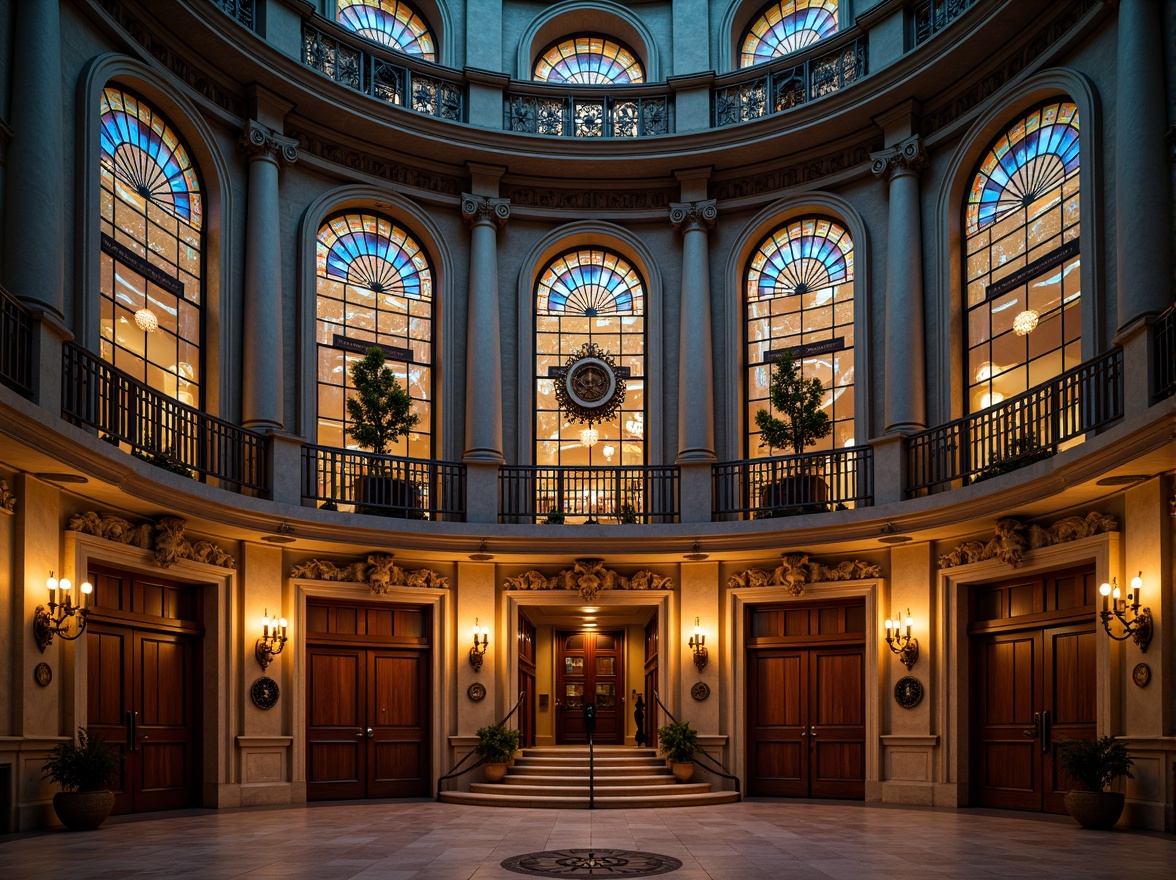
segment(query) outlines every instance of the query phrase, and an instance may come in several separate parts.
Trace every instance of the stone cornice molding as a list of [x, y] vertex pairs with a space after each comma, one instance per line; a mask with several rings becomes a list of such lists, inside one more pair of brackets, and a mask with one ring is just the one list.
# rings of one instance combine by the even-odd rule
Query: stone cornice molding
[[1026, 525], [1016, 518], [1008, 517], [998, 519], [995, 525], [995, 535], [990, 541], [966, 541], [959, 544], [949, 553], [938, 558], [939, 568], [946, 568], [993, 559], [1016, 568], [1022, 565], [1025, 552], [1118, 530], [1118, 524], [1115, 518], [1093, 510], [1084, 517], [1075, 515], [1066, 517], [1046, 527], [1030, 524]]
[[783, 553], [781, 565], [770, 572], [762, 569], [749, 569], [731, 576], [726, 583], [729, 588], [778, 586], [791, 595], [802, 595], [807, 584], [822, 582], [857, 580], [880, 577], [882, 569], [879, 565], [858, 560], [846, 561], [830, 566], [809, 558], [806, 552]]
[[510, 216], [510, 200], [506, 198], [494, 198], [462, 193], [461, 212], [464, 221], [471, 226], [486, 222], [492, 223], [498, 228], [503, 228]]
[[927, 157], [922, 142], [917, 134], [888, 149], [870, 154], [871, 162], [871, 172], [877, 177], [892, 177], [901, 173], [918, 173], [926, 165]]
[[293, 565], [290, 571], [290, 578], [357, 583], [367, 585], [373, 595], [386, 594], [391, 587], [404, 587], [446, 589], [450, 586], [448, 578], [430, 569], [407, 570], [395, 564], [393, 554], [369, 554], [366, 558], [343, 564], [314, 559]]
[[717, 206], [715, 199], [688, 203], [670, 203], [670, 221], [679, 232], [683, 234], [689, 231], [696, 230], [707, 231], [714, 226], [717, 219]]
[[585, 558], [576, 561], [575, 566], [550, 577], [536, 570], [529, 570], [520, 575], [504, 579], [503, 588], [509, 590], [577, 590], [583, 602], [593, 602], [601, 591], [612, 590], [661, 590], [672, 589], [671, 579], [656, 574], [648, 570], [641, 570], [628, 577], [623, 576], [611, 569], [606, 568], [602, 559]]
[[246, 124], [237, 147], [251, 161], [258, 158], [265, 158], [281, 164], [291, 164], [297, 161], [299, 143], [297, 139], [280, 135], [252, 118]]
[[191, 541], [184, 537], [185, 520], [177, 517], [159, 517], [155, 523], [147, 522], [136, 525], [118, 516], [90, 511], [70, 517], [68, 530], [96, 536], [113, 542], [135, 546], [152, 551], [157, 564], [166, 569], [181, 560], [188, 560], [236, 570], [235, 560], [216, 543], [206, 540]]

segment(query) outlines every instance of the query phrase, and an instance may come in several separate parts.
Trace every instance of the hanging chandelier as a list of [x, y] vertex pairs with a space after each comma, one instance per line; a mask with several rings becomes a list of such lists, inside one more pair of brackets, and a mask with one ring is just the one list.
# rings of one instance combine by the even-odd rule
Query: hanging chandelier
[[1020, 336], [1026, 336], [1035, 329], [1038, 324], [1039, 316], [1037, 312], [1030, 309], [1026, 309], [1015, 316], [1013, 323], [1013, 328], [1015, 333]]

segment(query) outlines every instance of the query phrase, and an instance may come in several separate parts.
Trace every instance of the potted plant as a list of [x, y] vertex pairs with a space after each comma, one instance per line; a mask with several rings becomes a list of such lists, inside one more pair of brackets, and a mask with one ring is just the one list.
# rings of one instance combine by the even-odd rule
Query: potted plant
[[[769, 385], [769, 400], [778, 417], [764, 408], [757, 411], [755, 421], [761, 432], [761, 445], [774, 449], [790, 449], [799, 457], [807, 447], [832, 433], [832, 421], [822, 406], [824, 391], [820, 378], [804, 379], [800, 364], [790, 349], [786, 349], [774, 367]], [[786, 511], [803, 513], [826, 511], [827, 485], [819, 476], [805, 473], [801, 462], [800, 472], [766, 484], [761, 488], [760, 505], [769, 516]]]
[[989, 463], [982, 468], [972, 477], [971, 482], [976, 483], [993, 477], [1011, 472], [1036, 462], [1052, 457], [1056, 453], [1052, 446], [1040, 444], [1036, 432], [1026, 429], [1024, 433], [1012, 439], [1004, 453], [998, 451]]
[[553, 508], [549, 509], [543, 521], [546, 524], [564, 524], [565, 520], [565, 514], [562, 508]]
[[54, 747], [42, 767], [43, 777], [61, 786], [62, 790], [54, 795], [53, 808], [58, 818], [66, 828], [73, 830], [91, 830], [96, 828], [108, 817], [115, 803], [115, 795], [108, 787], [115, 776], [121, 761], [121, 755], [114, 746], [101, 739], [90, 737], [83, 727], [77, 730], [77, 743], [70, 741], [61, 743]]
[[688, 782], [694, 771], [693, 756], [700, 747], [697, 731], [691, 728], [688, 722], [680, 721], [672, 721], [658, 729], [658, 747], [660, 752], [667, 757], [671, 764], [671, 769], [678, 782]]
[[1072, 789], [1065, 795], [1064, 800], [1067, 811], [1084, 829], [1109, 830], [1116, 824], [1124, 808], [1125, 797], [1123, 793], [1106, 791], [1107, 786], [1120, 777], [1134, 778], [1129, 768], [1134, 764], [1125, 745], [1108, 735], [1094, 739], [1087, 738], [1058, 742], [1058, 761], [1065, 773], [1086, 790]]
[[518, 748], [520, 733], [518, 729], [508, 728], [503, 723], [483, 727], [477, 730], [478, 742], [475, 750], [482, 759], [486, 779], [490, 782], [500, 782], [504, 776], [508, 765]]
[[[361, 359], [352, 365], [350, 372], [354, 393], [345, 400], [349, 423], [346, 431], [356, 443], [378, 455], [385, 455], [396, 441], [409, 433], [419, 420], [419, 415], [413, 412], [413, 399], [385, 363], [386, 357], [382, 348], [372, 345]], [[365, 513], [408, 516], [419, 507], [419, 488], [410, 480], [394, 477], [389, 466], [383, 462], [373, 465], [369, 473], [356, 479], [357, 511]]]

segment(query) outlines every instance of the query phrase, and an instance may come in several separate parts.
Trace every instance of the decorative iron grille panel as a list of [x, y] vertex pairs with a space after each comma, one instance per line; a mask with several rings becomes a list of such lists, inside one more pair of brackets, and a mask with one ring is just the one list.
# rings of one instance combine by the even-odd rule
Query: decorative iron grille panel
[[505, 523], [532, 522], [552, 522], [663, 523], [676, 522], [678, 517], [679, 469], [674, 466], [603, 467], [599, 468], [508, 466], [499, 469], [499, 519]]
[[212, 0], [216, 5], [224, 12], [246, 28], [253, 29], [255, 20], [253, 0]]
[[505, 97], [504, 126], [510, 131], [561, 137], [592, 138], [635, 138], [668, 134], [672, 132], [671, 100], [665, 95], [642, 97], [616, 97], [611, 95], [550, 97], [531, 94], [510, 93]]
[[331, 508], [385, 516], [458, 522], [466, 520], [466, 466], [460, 463], [413, 459], [331, 447], [304, 445], [302, 452], [302, 499]]
[[914, 9], [914, 45], [920, 45], [958, 17], [978, 0], [925, 0]]
[[1176, 305], [1166, 310], [1157, 320], [1154, 326], [1154, 355], [1155, 359], [1154, 372], [1156, 378], [1153, 396], [1153, 403], [1176, 393]]
[[821, 513], [873, 505], [873, 449], [868, 445], [835, 450], [721, 463], [712, 466], [712, 507], [714, 519], [761, 518]]
[[0, 288], [0, 382], [28, 398], [33, 397], [32, 378], [33, 327], [31, 317], [19, 301]]

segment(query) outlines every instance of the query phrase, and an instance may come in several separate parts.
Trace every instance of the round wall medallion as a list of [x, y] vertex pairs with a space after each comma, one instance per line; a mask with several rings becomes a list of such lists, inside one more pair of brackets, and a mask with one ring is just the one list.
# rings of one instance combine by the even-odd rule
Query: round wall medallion
[[1132, 678], [1135, 684], [1141, 688], [1146, 687], [1150, 680], [1151, 672], [1150, 667], [1145, 663], [1140, 662], [1134, 668], [1132, 674]]
[[618, 370], [612, 357], [595, 343], [589, 342], [583, 345], [568, 358], [554, 387], [555, 396], [560, 407], [580, 421], [598, 423], [609, 420], [620, 408], [625, 398], [626, 390], [625, 372]]
[[42, 662], [37, 665], [34, 670], [34, 678], [37, 684], [44, 688], [52, 682], [52, 671], [50, 666], [46, 663]]
[[467, 690], [467, 695], [472, 702], [480, 702], [486, 695], [486, 688], [479, 682], [474, 682]]
[[923, 698], [924, 692], [922, 683], [917, 679], [911, 676], [905, 676], [896, 683], [894, 691], [895, 700], [900, 707], [908, 709], [912, 708], [919, 704]]
[[698, 682], [692, 687], [690, 692], [692, 697], [697, 701], [705, 701], [709, 696], [710, 690], [708, 685], [700, 681]]
[[257, 707], [268, 710], [277, 703], [280, 693], [277, 682], [271, 678], [263, 676], [257, 679], [251, 687], [250, 694], [252, 700]]

